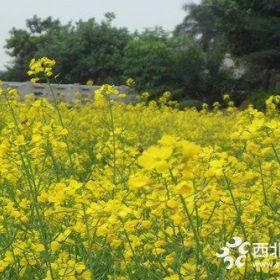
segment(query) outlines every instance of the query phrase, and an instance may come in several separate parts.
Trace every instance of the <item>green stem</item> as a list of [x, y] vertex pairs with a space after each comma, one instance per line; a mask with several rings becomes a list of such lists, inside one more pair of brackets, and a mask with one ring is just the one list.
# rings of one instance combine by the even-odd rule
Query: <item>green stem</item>
[[[58, 102], [55, 94], [52, 87], [50, 82], [48, 78], [45, 79], [47, 79], [47, 83], [52, 96], [54, 100], [55, 106], [54, 106], [58, 114], [59, 120], [61, 125], [64, 129], [67, 127], [65, 127], [61, 112], [60, 111], [58, 106]], [[71, 152], [69, 144], [67, 139], [64, 135], [62, 138], [66, 145], [69, 159], [70, 164], [73, 172], [72, 173], [72, 174], [76, 174], [73, 161]]]

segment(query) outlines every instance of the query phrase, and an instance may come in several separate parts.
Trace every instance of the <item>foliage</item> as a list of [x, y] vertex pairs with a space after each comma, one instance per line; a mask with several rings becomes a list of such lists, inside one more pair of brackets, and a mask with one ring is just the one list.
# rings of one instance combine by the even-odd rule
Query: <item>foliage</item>
[[63, 34], [68, 28], [67, 26], [62, 26], [60, 22], [49, 17], [43, 20], [35, 16], [34, 17], [26, 21], [27, 30], [13, 28], [10, 32], [10, 38], [7, 39], [6, 46], [9, 55], [14, 58], [13, 64], [9, 67], [2, 77], [6, 80], [17, 81], [26, 81], [28, 77], [26, 74], [30, 60], [35, 56], [37, 51], [48, 46], [51, 41], [51, 39], [56, 33], [58, 37]]
[[182, 23], [176, 26], [175, 33], [184, 35], [186, 34], [190, 36], [200, 44], [204, 51], [214, 48], [218, 40], [220, 40], [219, 35], [216, 29], [216, 18], [211, 8], [212, 7], [208, 5], [207, 1], [203, 0], [200, 4], [188, 4], [184, 5], [184, 9], [186, 13], [186, 15]]
[[248, 68], [251, 64], [259, 67], [263, 75], [266, 75], [266, 80], [262, 86], [267, 90], [270, 86], [271, 70], [275, 69], [280, 70], [280, 37], [279, 33], [280, 25], [280, 5], [278, 1], [224, 0], [210, 0], [208, 2], [211, 7], [216, 18], [216, 26], [220, 33], [222, 33], [227, 42], [228, 50], [234, 55], [242, 58], [245, 62], [249, 63]]
[[[226, 55], [226, 46], [225, 48], [223, 37], [216, 27], [217, 19], [211, 7], [208, 3], [209, 1], [204, 0], [199, 4], [188, 4], [184, 6], [186, 13], [186, 15], [182, 23], [177, 26], [174, 33], [180, 36], [189, 37], [197, 43], [203, 51], [204, 60], [203, 67], [203, 71], [201, 74], [200, 88], [198, 89], [198, 93], [196, 97], [203, 101], [212, 102], [218, 99], [221, 94], [227, 91], [235, 91], [235, 99], [239, 98], [237, 93], [238, 89], [236, 81], [234, 77], [233, 69], [229, 67], [225, 67], [224, 63]], [[190, 84], [186, 80], [186, 85]]]
[[132, 77], [135, 81], [135, 85], [138, 90], [149, 89], [157, 95], [168, 89], [173, 79], [173, 73], [169, 70], [173, 65], [173, 60], [172, 56], [173, 48], [173, 42], [163, 30], [159, 29], [153, 31], [147, 31], [142, 34], [135, 36], [133, 40], [129, 42], [125, 49], [124, 62], [123, 67], [125, 76]]
[[59, 21], [49, 18], [45, 20], [38, 19], [37, 17], [27, 21], [27, 30], [22, 30], [12, 29], [10, 38], [7, 41], [6, 47], [10, 50], [10, 54], [14, 59], [14, 64], [10, 67], [5, 75], [5, 79], [17, 81], [22, 81], [27, 79], [26, 72], [26, 66], [33, 57], [39, 57], [46, 56], [51, 57], [59, 61], [56, 68], [60, 75], [60, 80], [66, 83], [85, 83], [88, 79], [92, 79], [99, 84], [108, 82], [115, 83], [121, 83], [122, 76], [122, 72], [121, 68], [122, 64], [123, 50], [130, 36], [125, 28], [119, 28], [113, 27], [111, 23], [114, 17], [112, 14], [105, 14], [105, 20], [99, 24], [93, 18], [85, 22], [80, 21], [75, 24], [70, 23], [66, 25], [61, 25]]
[[202, 75], [204, 64], [204, 58], [202, 50], [191, 40], [185, 37], [173, 36], [160, 29], [149, 30], [135, 37], [134, 40], [130, 41], [125, 49], [124, 66], [124, 71], [125, 75], [134, 77], [136, 82], [136, 88], [140, 91], [147, 89], [152, 93], [152, 96], [158, 96], [167, 90], [171, 91], [174, 95], [175, 99], [179, 99], [188, 96], [196, 96], [200, 90], [200, 86], [202, 82]]
[[226, 37], [229, 43], [229, 49], [234, 55], [243, 56], [253, 61], [254, 64], [258, 64], [270, 68], [279, 68], [280, 62], [280, 51], [279, 47], [280, 43], [280, 34], [279, 36], [280, 23], [279, 19], [280, 15], [280, 4], [276, 1], [265, 1], [265, 3], [259, 1], [239, 0], [212, 0], [212, 8], [214, 11], [217, 18], [218, 26]]

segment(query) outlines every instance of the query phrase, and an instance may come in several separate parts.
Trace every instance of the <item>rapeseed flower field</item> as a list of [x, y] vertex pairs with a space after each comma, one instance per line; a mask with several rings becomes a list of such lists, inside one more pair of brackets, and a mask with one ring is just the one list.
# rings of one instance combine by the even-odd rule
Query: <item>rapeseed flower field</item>
[[[280, 168], [280, 127], [278, 107], [280, 96], [272, 96], [267, 102], [267, 110], [264, 114], [251, 107], [242, 111], [237, 110], [227, 94], [223, 100], [228, 105], [226, 109], [219, 109], [220, 104], [216, 102], [210, 111], [205, 103], [201, 111], [194, 109], [178, 110], [175, 102], [169, 101], [169, 93], [165, 93], [159, 101], [147, 101], [147, 93], [142, 94], [136, 104], [127, 104], [115, 101], [124, 96], [112, 86], [104, 85], [93, 94], [93, 98], [83, 102], [76, 100], [70, 103], [61, 102], [54, 96], [54, 103], [43, 99], [36, 100], [30, 95], [22, 103], [15, 89], [0, 89], [0, 279], [63, 279], [67, 280], [82, 279], [134, 280], [141, 279], [187, 280], [202, 279], [280, 279], [279, 257], [280, 223]], [[55, 61], [44, 58], [31, 61], [29, 74], [35, 83], [41, 78], [52, 79]]]

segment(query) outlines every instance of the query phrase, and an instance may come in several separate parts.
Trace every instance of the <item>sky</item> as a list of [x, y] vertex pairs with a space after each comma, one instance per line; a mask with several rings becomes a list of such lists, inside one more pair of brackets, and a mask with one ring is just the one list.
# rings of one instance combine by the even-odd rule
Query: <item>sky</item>
[[42, 18], [50, 16], [60, 19], [61, 23], [66, 23], [72, 20], [74, 23], [80, 19], [85, 20], [93, 17], [100, 21], [106, 12], [114, 12], [116, 16], [114, 23], [116, 26], [127, 27], [130, 31], [139, 30], [156, 26], [161, 26], [166, 30], [171, 30], [183, 20], [185, 14], [182, 9], [183, 3], [198, 2], [198, 0], [43, 0], [9, 0], [2, 3], [0, 11], [0, 70], [3, 70], [5, 65], [12, 59], [5, 53], [4, 44], [9, 35], [9, 31], [14, 27], [19, 28], [24, 28], [26, 19], [30, 18], [35, 14]]

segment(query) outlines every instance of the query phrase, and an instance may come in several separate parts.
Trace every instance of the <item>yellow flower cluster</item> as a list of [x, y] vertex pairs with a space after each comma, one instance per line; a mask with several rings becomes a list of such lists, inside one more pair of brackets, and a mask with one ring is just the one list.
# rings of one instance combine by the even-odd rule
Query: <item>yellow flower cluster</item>
[[130, 87], [131, 87], [135, 86], [135, 82], [134, 79], [130, 78], [128, 78], [126, 82], [126, 85]]
[[29, 67], [28, 75], [33, 77], [31, 80], [32, 83], [35, 83], [39, 81], [40, 79], [40, 75], [42, 75], [46, 77], [50, 77], [53, 76], [53, 67], [55, 66], [56, 62], [55, 60], [50, 59], [46, 57], [43, 57], [39, 59], [38, 60], [34, 59], [31, 60]]
[[278, 95], [274, 96], [270, 96], [266, 101], [266, 105], [268, 109], [269, 107], [270, 113], [272, 110], [272, 112], [278, 109], [279, 109], [280, 103], [280, 96]]
[[[252, 256], [248, 256], [243, 267], [227, 270], [224, 264], [215, 254], [236, 235], [250, 242], [268, 242], [272, 244], [280, 241], [279, 217], [280, 197], [280, 129], [279, 114], [274, 109], [273, 114], [259, 112], [251, 107], [243, 111], [234, 109], [219, 111], [216, 103], [214, 111], [208, 111], [206, 105], [201, 113], [194, 109], [181, 110], [165, 105], [170, 95], [166, 92], [160, 103], [145, 100], [134, 105], [110, 102], [110, 97], [119, 94], [114, 87], [106, 85], [95, 93], [95, 98], [82, 103], [79, 99], [69, 103], [60, 102], [54, 105], [44, 99], [34, 101], [30, 95], [24, 103], [14, 99], [8, 94], [0, 98], [0, 279], [22, 279], [68, 280], [81, 279], [155, 279], [174, 280], [215, 279], [279, 279], [280, 267], [274, 266], [264, 269], [252, 267]], [[32, 63], [32, 74], [49, 73], [54, 63], [47, 60]]]

